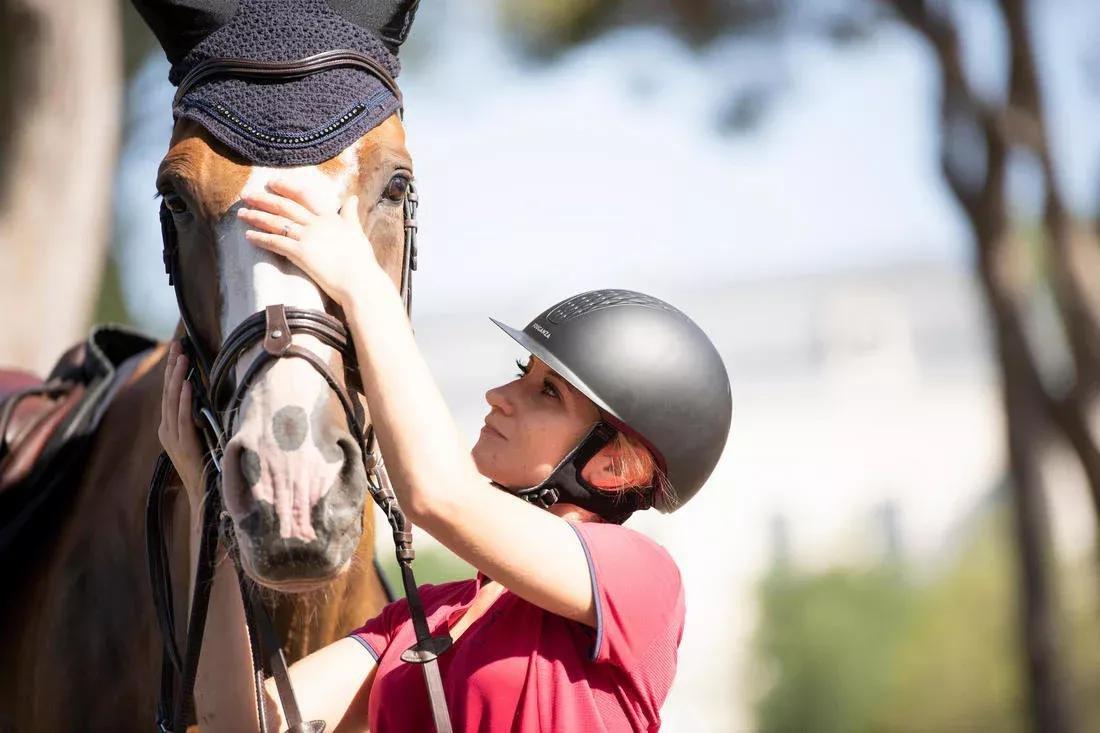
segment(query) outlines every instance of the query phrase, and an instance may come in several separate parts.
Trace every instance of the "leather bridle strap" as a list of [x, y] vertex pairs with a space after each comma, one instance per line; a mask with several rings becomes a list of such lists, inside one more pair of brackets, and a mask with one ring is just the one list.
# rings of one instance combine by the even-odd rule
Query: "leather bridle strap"
[[199, 62], [181, 80], [173, 100], [173, 107], [177, 106], [186, 94], [203, 82], [216, 77], [227, 77], [246, 80], [264, 80], [282, 83], [292, 81], [337, 68], [349, 68], [361, 70], [376, 78], [398, 99], [399, 105], [403, 107], [403, 98], [399, 88], [387, 69], [375, 59], [358, 51], [346, 49], [338, 49], [321, 52], [301, 59], [289, 61], [265, 61], [250, 59], [213, 57]]
[[148, 572], [152, 585], [152, 595], [163, 647], [161, 677], [156, 714], [157, 724], [160, 731], [170, 730], [171, 716], [169, 705], [174, 696], [173, 681], [175, 677], [182, 674], [183, 662], [175, 636], [174, 601], [170, 575], [167, 545], [162, 536], [163, 520], [163, 499], [172, 465], [166, 453], [162, 452], [156, 462], [147, 500], [146, 513], [146, 533]]
[[[288, 725], [287, 733], [323, 733], [327, 724], [322, 720], [303, 721], [290, 681], [288, 669], [278, 637], [270, 617], [260, 598], [255, 585], [241, 569], [238, 554], [230, 552], [235, 564], [252, 650], [257, 711], [261, 730], [268, 730], [264, 690], [265, 672], [271, 675], [275, 682], [284, 717]], [[231, 521], [227, 515], [223, 515], [223, 536], [232, 532]]]
[[[358, 445], [365, 445], [364, 423], [365, 417], [360, 400], [353, 399], [333, 375], [327, 364], [311, 351], [292, 343], [292, 335], [308, 335], [319, 339], [322, 343], [346, 354], [352, 351], [344, 326], [333, 317], [314, 311], [287, 307], [280, 304], [271, 306], [245, 320], [233, 333], [217, 357], [211, 377], [211, 388], [214, 395], [221, 394], [227, 383], [233, 363], [255, 342], [262, 339], [263, 348], [246, 370], [222, 411], [221, 432], [225, 435], [231, 435], [235, 417], [251, 385], [262, 371], [281, 358], [296, 358], [304, 360], [317, 371], [340, 400], [353, 435]], [[355, 369], [354, 360], [347, 368]]]
[[[415, 553], [412, 544], [411, 526], [399, 507], [387, 473], [381, 463], [369, 467], [368, 484], [372, 489], [375, 500], [386, 514], [392, 528], [397, 557], [415, 636], [416, 642], [401, 654], [402, 661], [421, 666], [428, 694], [436, 733], [451, 733], [452, 729], [437, 658], [453, 645], [452, 638], [447, 634], [432, 636], [411, 566]], [[371, 478], [377, 479], [377, 483], [372, 483]]]
[[173, 715], [173, 721], [181, 721], [192, 710], [194, 685], [203, 639], [215, 566], [215, 557], [218, 539], [218, 521], [221, 511], [221, 499], [217, 477], [214, 471], [207, 469], [205, 473], [205, 489], [203, 501], [203, 519], [196, 573], [187, 631], [186, 644], [181, 675], [183, 694], [177, 697]]

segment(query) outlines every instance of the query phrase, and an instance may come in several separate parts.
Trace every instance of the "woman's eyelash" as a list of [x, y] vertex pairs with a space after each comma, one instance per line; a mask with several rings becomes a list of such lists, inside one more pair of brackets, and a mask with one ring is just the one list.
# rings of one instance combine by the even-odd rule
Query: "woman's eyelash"
[[[548, 379], [543, 381], [542, 392], [555, 399], [560, 399], [561, 395], [557, 387]], [[519, 378], [526, 376], [531, 370], [530, 362], [525, 363], [517, 359], [515, 363], [519, 371], [516, 376]]]

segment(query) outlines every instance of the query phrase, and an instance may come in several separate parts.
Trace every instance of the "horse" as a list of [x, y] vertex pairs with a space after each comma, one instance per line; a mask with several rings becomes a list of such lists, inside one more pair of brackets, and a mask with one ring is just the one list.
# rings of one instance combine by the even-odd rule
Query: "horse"
[[[136, 730], [151, 727], [158, 692], [162, 646], [150, 596], [145, 550], [146, 488], [160, 448], [157, 438], [167, 343], [134, 357], [126, 380], [110, 403], [91, 442], [87, 459], [70, 489], [71, 508], [35, 540], [39, 547], [22, 548], [19, 572], [6, 589], [0, 637], [6, 658], [0, 676], [0, 721], [15, 730]], [[387, 595], [373, 565], [374, 525], [360, 446], [351, 437], [337, 395], [313, 368], [297, 359], [278, 360], [253, 381], [240, 408], [222, 458], [222, 501], [233, 520], [242, 569], [266, 591], [266, 600], [289, 662], [335, 641], [381, 610]], [[333, 203], [358, 194], [360, 220], [380, 264], [399, 288], [403, 270], [405, 223], [401, 203], [413, 174], [402, 121], [396, 112], [331, 158], [315, 165], [275, 168], [252, 164], [193, 119], [177, 118], [156, 186], [176, 225], [183, 300], [187, 303], [196, 339], [212, 354], [245, 318], [273, 303], [339, 314], [338, 307], [294, 266], [249, 244], [236, 214], [242, 193], [261, 190], [274, 177], [296, 181]], [[178, 484], [165, 503], [176, 618], [186, 618], [193, 571], [188, 527], [198, 519]], [[295, 334], [294, 341], [324, 360], [343, 388], [349, 383], [341, 354], [309, 336]], [[199, 675], [217, 675], [200, 661]], [[247, 351], [237, 368], [239, 373], [250, 361]]]

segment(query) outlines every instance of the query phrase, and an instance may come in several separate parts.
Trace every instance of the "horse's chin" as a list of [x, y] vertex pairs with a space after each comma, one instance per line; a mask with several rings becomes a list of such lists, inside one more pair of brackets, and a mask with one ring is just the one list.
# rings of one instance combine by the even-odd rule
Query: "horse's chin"
[[259, 585], [284, 593], [302, 593], [322, 588], [348, 571], [362, 536], [361, 527], [349, 527], [324, 543], [317, 541], [307, 543], [266, 534], [256, 538], [238, 526], [237, 543], [242, 570]]
[[312, 592], [323, 588], [346, 573], [352, 564], [350, 557], [336, 569], [326, 574], [307, 578], [294, 578], [278, 580], [265, 577], [257, 572], [252, 568], [249, 560], [242, 556], [242, 564], [244, 572], [256, 583], [262, 587], [281, 593], [294, 594]]
[[312, 592], [323, 588], [347, 572], [351, 563], [350, 558], [345, 564], [328, 576], [314, 579], [302, 580], [271, 581], [250, 575], [255, 582], [261, 586], [280, 593], [295, 594]]

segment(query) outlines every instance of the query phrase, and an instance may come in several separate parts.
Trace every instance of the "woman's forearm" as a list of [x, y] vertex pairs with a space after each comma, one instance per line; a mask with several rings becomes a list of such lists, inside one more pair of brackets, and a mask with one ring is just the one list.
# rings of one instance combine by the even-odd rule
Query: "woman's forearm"
[[[204, 732], [209, 731], [258, 731], [253, 672], [249, 639], [235, 566], [219, 543], [218, 547], [194, 695], [197, 721]], [[191, 537], [192, 557], [196, 558], [201, 529], [193, 526]], [[277, 707], [269, 701], [267, 707], [269, 720], [279, 720]]]
[[[246, 733], [259, 730], [249, 636], [235, 566], [219, 543], [200, 660], [194, 691], [197, 722], [204, 733]], [[328, 721], [331, 727], [346, 722], [352, 729], [366, 731], [367, 701], [375, 667], [374, 661], [355, 640], [342, 639], [290, 665], [289, 674], [301, 711], [307, 720], [320, 719]], [[268, 677], [263, 687], [265, 712], [269, 730], [284, 731], [286, 725], [274, 680]], [[191, 533], [192, 548], [198, 547], [201, 531], [196, 526]]]
[[415, 522], [427, 512], [441, 510], [445, 502], [461, 501], [461, 495], [471, 483], [484, 483], [466, 449], [449, 411], [424, 360], [417, 347], [400, 298], [392, 284], [379, 269], [377, 280], [366, 284], [345, 309], [356, 348], [360, 371], [371, 415], [399, 501], [407, 515]]

